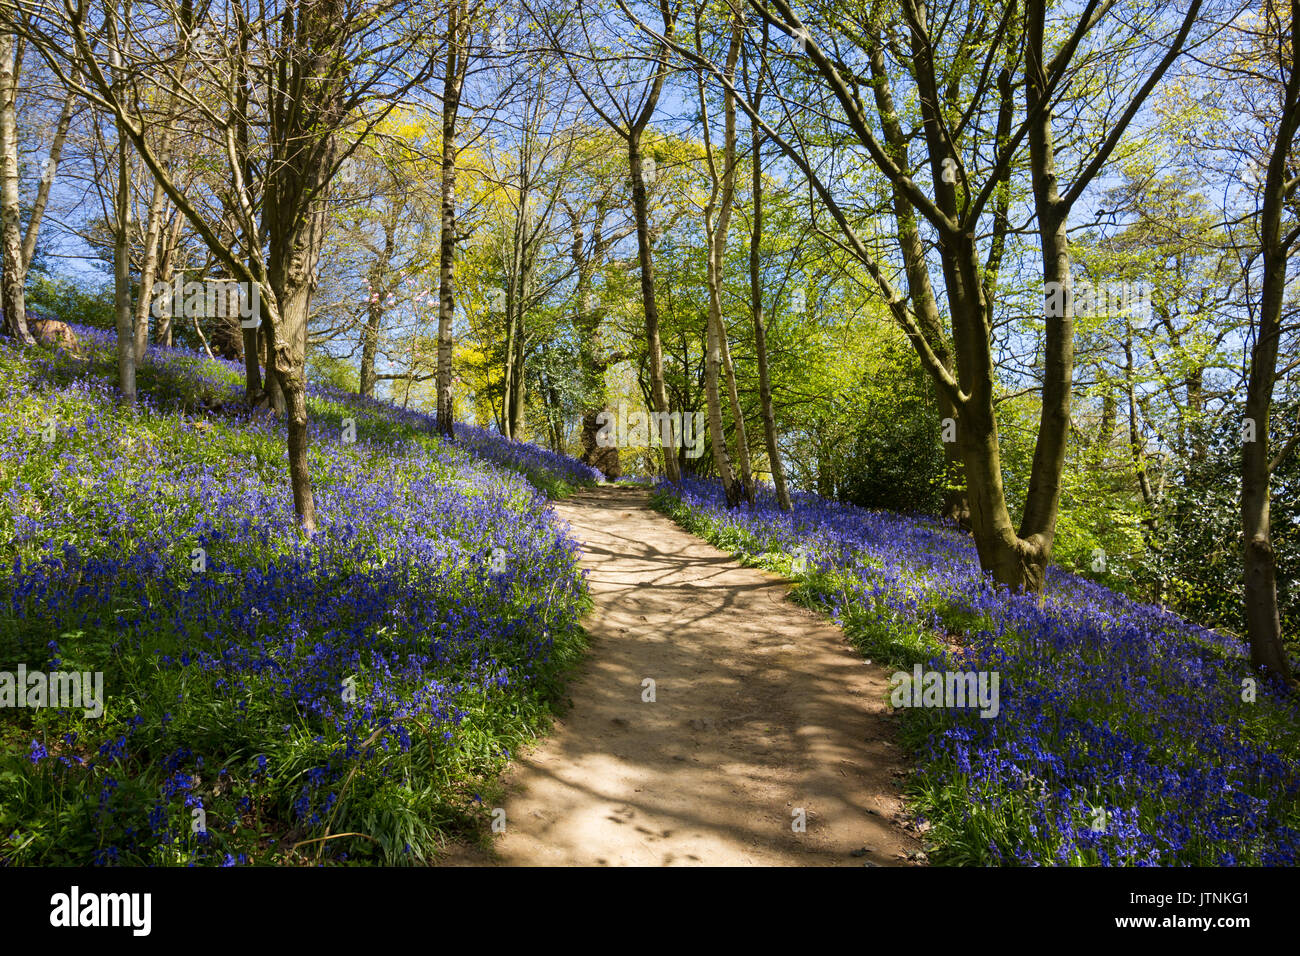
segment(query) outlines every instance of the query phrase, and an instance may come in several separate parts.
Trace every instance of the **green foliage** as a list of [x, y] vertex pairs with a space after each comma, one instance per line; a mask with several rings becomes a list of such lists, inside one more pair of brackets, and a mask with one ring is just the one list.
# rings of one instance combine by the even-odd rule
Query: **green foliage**
[[[1207, 454], [1180, 464], [1159, 513], [1156, 548], [1141, 569], [1149, 587], [1163, 592], [1170, 604], [1197, 621], [1239, 634], [1245, 632], [1240, 503], [1241, 438], [1239, 412], [1230, 412], [1207, 422], [1198, 432], [1204, 435]], [[1271, 481], [1271, 520], [1279, 609], [1284, 639], [1300, 651], [1300, 525], [1300, 458], [1294, 449], [1282, 459]], [[1274, 435], [1281, 433], [1295, 421], [1300, 402], [1287, 401], [1274, 404]]]
[[53, 277], [40, 271], [28, 274], [25, 299], [28, 308], [60, 321], [111, 330], [115, 326], [114, 293], [111, 282], [102, 283], [98, 288], [89, 288], [83, 283], [64, 278]]
[[356, 393], [359, 387], [359, 372], [354, 365], [321, 349], [310, 349], [307, 359], [307, 379], [311, 382], [329, 386], [345, 392]]
[[932, 387], [923, 374], [916, 354], [896, 335], [881, 348], [877, 362], [865, 369], [859, 387], [860, 403], [854, 413], [857, 426], [846, 443], [826, 449], [838, 477], [837, 499], [864, 507], [930, 515], [939, 513], [944, 494], [945, 455], [940, 440], [940, 421]]

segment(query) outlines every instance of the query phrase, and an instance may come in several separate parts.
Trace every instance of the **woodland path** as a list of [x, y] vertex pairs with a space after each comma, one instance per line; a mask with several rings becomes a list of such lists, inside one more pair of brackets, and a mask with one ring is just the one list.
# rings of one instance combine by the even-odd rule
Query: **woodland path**
[[[836, 626], [789, 600], [789, 584], [769, 572], [746, 567], [651, 509], [645, 489], [606, 486], [579, 493], [555, 506], [582, 545], [594, 609], [583, 622], [592, 640], [588, 655], [567, 688], [572, 705], [547, 737], [517, 757], [504, 778], [506, 825], [491, 854], [450, 846], [444, 863], [528, 865], [904, 865], [920, 843], [900, 825], [903, 758], [886, 701], [889, 671], [863, 661]], [[806, 813], [806, 832], [792, 830], [798, 808]], [[647, 677], [654, 681], [654, 702], [642, 701]]]

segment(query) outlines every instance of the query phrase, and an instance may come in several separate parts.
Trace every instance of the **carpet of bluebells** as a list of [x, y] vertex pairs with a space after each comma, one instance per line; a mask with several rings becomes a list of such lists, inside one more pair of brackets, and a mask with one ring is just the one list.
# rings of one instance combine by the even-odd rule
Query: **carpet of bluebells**
[[1044, 598], [1010, 595], [981, 574], [970, 536], [932, 521], [838, 504], [810, 495], [797, 496], [792, 513], [782, 513], [769, 493], [752, 508], [726, 509], [718, 484], [687, 480], [680, 486], [660, 484], [656, 504], [681, 524], [734, 553], [795, 578], [798, 598], [833, 615], [866, 654], [893, 667], [998, 672], [1000, 711], [982, 719], [975, 708], [899, 708], [904, 737], [919, 759], [909, 789], [935, 862], [1044, 865], [1295, 865], [1300, 844], [1300, 709], [1285, 690], [1251, 674], [1243, 643], [1054, 568]]
[[122, 410], [113, 390], [113, 343], [105, 332], [77, 327], [81, 354], [18, 348], [0, 339], [0, 670], [102, 671], [107, 702], [100, 719], [69, 709], [7, 709], [0, 713], [0, 863], [198, 864], [429, 859], [449, 829], [480, 830], [491, 808], [492, 778], [516, 746], [544, 728], [564, 670], [581, 651], [580, 615], [588, 600], [574, 545], [538, 487], [557, 492], [600, 476], [573, 460], [472, 428], [461, 428], [453, 444], [437, 438], [432, 417], [324, 388], [311, 389], [311, 466], [321, 529], [308, 543], [296, 529], [286, 472], [283, 422], [242, 405], [239, 366], [183, 350], [151, 349], [140, 367], [140, 404]]

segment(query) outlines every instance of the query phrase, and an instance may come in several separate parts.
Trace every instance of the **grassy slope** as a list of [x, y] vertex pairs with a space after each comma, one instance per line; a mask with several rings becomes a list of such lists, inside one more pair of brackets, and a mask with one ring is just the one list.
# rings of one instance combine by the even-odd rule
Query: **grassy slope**
[[[141, 406], [125, 411], [113, 402], [113, 350], [105, 334], [79, 328], [85, 357], [16, 350], [0, 339], [0, 544], [0, 668], [102, 671], [107, 705], [101, 718], [62, 708], [0, 710], [0, 863], [219, 863], [373, 859], [396, 863], [431, 858], [447, 830], [479, 831], [491, 808], [491, 779], [513, 748], [546, 727], [563, 671], [582, 650], [578, 619], [587, 596], [575, 550], [534, 484], [557, 496], [594, 476], [577, 462], [467, 428], [452, 447], [435, 437], [429, 417], [314, 388], [311, 464], [322, 528], [308, 545], [293, 526], [281, 425], [239, 411], [239, 368], [185, 352], [153, 350], [140, 369]], [[347, 424], [355, 425], [356, 442], [343, 441]]]

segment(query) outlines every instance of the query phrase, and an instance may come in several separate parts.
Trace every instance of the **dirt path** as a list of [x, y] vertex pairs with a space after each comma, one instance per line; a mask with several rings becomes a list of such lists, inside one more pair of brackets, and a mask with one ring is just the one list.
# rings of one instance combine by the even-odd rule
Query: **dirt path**
[[[919, 848], [914, 836], [898, 827], [901, 760], [885, 700], [889, 673], [860, 659], [837, 628], [787, 599], [789, 587], [774, 575], [745, 567], [650, 509], [642, 489], [602, 488], [579, 494], [556, 507], [583, 545], [595, 609], [584, 623], [593, 639], [589, 656], [568, 691], [574, 706], [537, 747], [519, 757], [506, 778], [506, 830], [495, 841], [495, 861], [461, 850], [447, 862], [494, 862], [516, 865], [907, 865], [905, 856]], [[654, 681], [654, 702], [644, 701], [646, 678]], [[799, 809], [807, 820], [805, 833], [793, 830]]]

